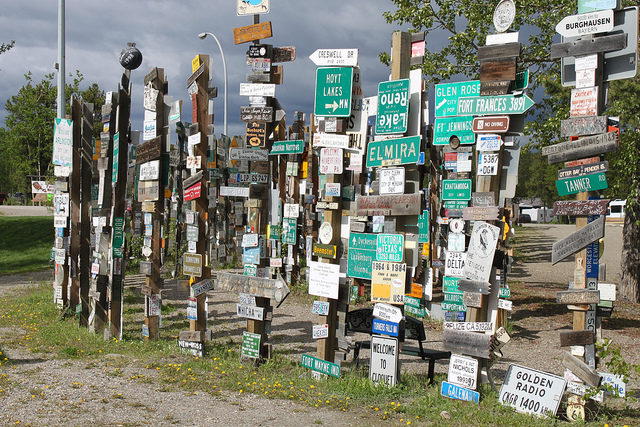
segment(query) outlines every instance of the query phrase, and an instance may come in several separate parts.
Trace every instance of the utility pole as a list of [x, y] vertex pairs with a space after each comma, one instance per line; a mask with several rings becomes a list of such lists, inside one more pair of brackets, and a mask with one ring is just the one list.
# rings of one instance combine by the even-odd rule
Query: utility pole
[[58, 0], [58, 58], [57, 67], [58, 71], [57, 90], [57, 118], [65, 118], [65, 41], [65, 0]]

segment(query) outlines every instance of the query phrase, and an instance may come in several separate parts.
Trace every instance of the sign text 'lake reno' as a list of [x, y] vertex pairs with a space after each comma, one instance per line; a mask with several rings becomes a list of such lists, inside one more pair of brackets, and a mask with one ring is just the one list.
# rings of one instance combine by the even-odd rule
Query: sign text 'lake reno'
[[409, 137], [370, 142], [367, 148], [367, 167], [386, 166], [408, 164], [414, 164], [418, 161], [420, 152], [420, 136]]

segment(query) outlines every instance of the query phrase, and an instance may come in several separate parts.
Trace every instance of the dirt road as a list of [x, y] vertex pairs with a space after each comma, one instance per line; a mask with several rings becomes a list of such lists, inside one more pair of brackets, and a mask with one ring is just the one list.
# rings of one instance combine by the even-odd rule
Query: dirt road
[[52, 216], [53, 212], [52, 208], [43, 206], [16, 206], [0, 205], [0, 215], [13, 216]]

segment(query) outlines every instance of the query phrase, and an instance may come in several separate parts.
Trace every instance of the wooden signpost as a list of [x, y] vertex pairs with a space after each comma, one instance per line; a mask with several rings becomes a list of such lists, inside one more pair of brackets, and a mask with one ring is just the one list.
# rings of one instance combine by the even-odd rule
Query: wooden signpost
[[567, 257], [583, 249], [591, 243], [598, 240], [604, 236], [605, 225], [605, 217], [600, 215], [599, 219], [589, 224], [563, 239], [554, 243], [552, 247], [552, 264], [555, 264], [561, 261]]

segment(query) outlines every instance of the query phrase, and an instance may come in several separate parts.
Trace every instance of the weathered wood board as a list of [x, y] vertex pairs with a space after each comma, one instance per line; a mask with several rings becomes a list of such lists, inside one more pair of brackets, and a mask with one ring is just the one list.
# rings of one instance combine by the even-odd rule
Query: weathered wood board
[[600, 216], [597, 220], [592, 222], [563, 239], [554, 243], [552, 246], [552, 264], [555, 264], [561, 261], [567, 257], [583, 249], [588, 245], [604, 237], [605, 227], [605, 216]]
[[607, 131], [607, 116], [593, 116], [591, 117], [577, 117], [561, 121], [561, 137], [579, 136], [601, 134]]
[[607, 207], [610, 200], [608, 199], [601, 199], [599, 200], [580, 200], [558, 201], [554, 202], [553, 214], [554, 216], [561, 215], [584, 216], [593, 215], [606, 215]]
[[585, 345], [594, 344], [595, 340], [595, 335], [593, 331], [589, 330], [580, 330], [576, 331], [564, 331], [560, 333], [560, 347], [575, 346], [581, 346]]
[[496, 206], [483, 206], [481, 207], [476, 206], [463, 208], [463, 214], [462, 218], [465, 220], [476, 220], [493, 221], [499, 219], [499, 208]]
[[563, 359], [562, 361], [563, 365], [587, 384], [593, 387], [598, 387], [600, 383], [601, 377], [596, 371], [580, 360], [566, 351], [563, 355]]
[[357, 214], [359, 216], [384, 215], [388, 216], [417, 215], [421, 215], [421, 205], [419, 192], [414, 194], [394, 195], [370, 196], [356, 196]]
[[516, 57], [512, 58], [508, 58], [488, 60], [480, 61], [480, 82], [485, 82], [508, 81], [515, 80], [516, 72]]
[[558, 179], [564, 179], [583, 176], [589, 174], [604, 172], [608, 172], [608, 161], [605, 161], [592, 164], [582, 165], [566, 168], [558, 170]]
[[162, 143], [161, 137], [157, 137], [136, 146], [136, 164], [140, 164], [145, 163], [151, 160], [160, 159], [162, 151], [161, 141]]
[[488, 282], [475, 280], [462, 279], [462, 278], [458, 280], [458, 290], [468, 292], [477, 292], [486, 295], [490, 294], [489, 293], [492, 285]]
[[259, 23], [247, 26], [235, 28], [233, 29], [234, 39], [234, 44], [238, 44], [272, 37], [272, 31], [271, 22], [269, 21], [267, 22]]
[[571, 56], [579, 56], [592, 54], [596, 53], [620, 50], [626, 48], [627, 44], [627, 34], [615, 34], [580, 40], [572, 41], [564, 43], [552, 44], [550, 48], [550, 58], [554, 59]]
[[617, 150], [618, 146], [618, 132], [613, 131], [603, 134], [577, 139], [578, 140], [564, 142], [547, 147], [543, 147], [542, 152], [542, 156], [549, 156], [548, 159], [549, 164], [552, 164], [564, 161], [577, 159], [613, 151]]
[[514, 58], [520, 56], [521, 44], [518, 42], [514, 42], [510, 43], [506, 43], [502, 44], [492, 45], [483, 46], [478, 48], [478, 61], [492, 60], [504, 58]]
[[217, 272], [217, 279], [216, 290], [223, 290], [231, 292], [244, 293], [256, 296], [274, 299], [279, 303], [289, 294], [289, 289], [285, 281], [280, 276], [276, 279], [265, 278], [246, 276], [240, 274], [225, 272]]
[[490, 351], [491, 336], [481, 333], [461, 331], [453, 329], [443, 329], [443, 347], [445, 350], [466, 355], [489, 359]]
[[580, 289], [572, 289], [564, 291], [557, 291], [557, 303], [562, 304], [596, 304], [600, 302], [600, 290]]

